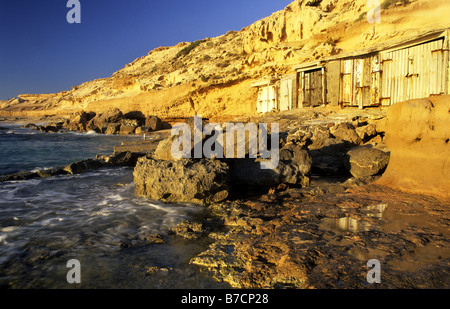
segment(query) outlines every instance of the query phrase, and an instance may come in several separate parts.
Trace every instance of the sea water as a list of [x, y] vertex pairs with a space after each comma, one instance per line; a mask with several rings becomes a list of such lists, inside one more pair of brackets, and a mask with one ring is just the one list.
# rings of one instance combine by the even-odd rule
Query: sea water
[[[190, 259], [207, 248], [208, 240], [192, 241], [169, 235], [169, 229], [181, 221], [205, 216], [205, 209], [201, 206], [185, 204], [167, 204], [134, 196], [133, 168], [119, 167], [97, 169], [76, 175], [61, 175], [48, 178], [6, 182], [0, 183], [0, 287], [15, 288], [212, 288], [229, 287], [224, 284], [214, 281], [209, 274], [190, 264]], [[42, 133], [14, 125], [8, 125], [6, 130], [0, 130], [0, 174], [63, 166], [71, 162], [93, 157], [98, 154], [110, 154], [121, 141], [138, 137], [109, 136], [68, 132], [62, 133]], [[68, 272], [67, 261], [77, 259], [80, 263], [81, 284], [69, 284], [66, 278]], [[164, 244], [155, 244], [144, 240], [155, 233], [162, 236]]]

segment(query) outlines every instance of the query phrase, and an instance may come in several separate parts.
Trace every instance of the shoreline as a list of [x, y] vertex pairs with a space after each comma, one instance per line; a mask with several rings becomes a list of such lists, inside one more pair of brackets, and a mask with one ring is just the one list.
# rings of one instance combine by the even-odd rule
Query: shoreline
[[[173, 235], [187, 239], [204, 239], [212, 242], [208, 249], [198, 254], [189, 263], [199, 266], [220, 282], [224, 282], [237, 289], [283, 288], [306, 289], [314, 288], [323, 289], [348, 288], [361, 289], [384, 288], [449, 288], [450, 242], [450, 223], [449, 203], [431, 196], [407, 193], [374, 183], [376, 179], [360, 180], [330, 165], [326, 166], [320, 163], [311, 175], [311, 186], [303, 187], [288, 185], [269, 188], [266, 192], [240, 196], [205, 206], [212, 216], [195, 221], [183, 222], [174, 227]], [[317, 113], [317, 109], [304, 112], [305, 117], [298, 119], [298, 115], [286, 116], [268, 115], [260, 121], [280, 121], [283, 131], [289, 132], [285, 141], [299, 132], [290, 127], [296, 122], [315, 130], [332, 127], [329, 123], [351, 121], [356, 124], [363, 123], [362, 129], [368, 126], [366, 118], [350, 114], [345, 119]], [[110, 166], [135, 166], [137, 159], [149, 154], [129, 151], [98, 158], [75, 162], [61, 169], [66, 173], [78, 173], [94, 168]], [[370, 259], [379, 259], [382, 267], [382, 284], [369, 284], [366, 279], [369, 270], [366, 265]], [[329, 154], [320, 152], [326, 140], [312, 139], [317, 145], [315, 160], [327, 158]], [[381, 148], [385, 143], [376, 134], [365, 141], [375, 140]], [[159, 144], [159, 140], [153, 140], [153, 148]], [[379, 124], [384, 120], [375, 118], [375, 123]], [[123, 145], [125, 149], [134, 145]]]

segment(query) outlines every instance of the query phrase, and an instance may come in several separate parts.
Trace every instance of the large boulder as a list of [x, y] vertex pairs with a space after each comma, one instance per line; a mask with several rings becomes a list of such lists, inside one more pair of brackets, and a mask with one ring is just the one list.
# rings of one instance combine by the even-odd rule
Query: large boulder
[[253, 189], [265, 189], [279, 185], [283, 183], [287, 184], [303, 186], [309, 186], [312, 161], [308, 151], [300, 146], [290, 144], [286, 144], [280, 151], [280, 159], [277, 166], [272, 169], [264, 169], [261, 164], [268, 161], [264, 159], [236, 159], [228, 160], [230, 165], [232, 181], [236, 187], [243, 186], [246, 188], [250, 187]]
[[87, 124], [97, 115], [93, 112], [89, 112], [81, 111], [75, 113], [71, 115], [67, 124], [66, 123], [66, 128], [70, 130], [77, 131], [85, 131]]
[[108, 124], [114, 124], [121, 123], [121, 122], [123, 118], [123, 113], [118, 109], [116, 108], [101, 114], [96, 115], [91, 121], [88, 125], [88, 127], [95, 131], [98, 131], [104, 134], [108, 126]]
[[136, 195], [166, 202], [183, 202], [201, 204], [208, 204], [222, 201], [228, 197], [229, 183], [229, 168], [226, 163], [216, 160], [203, 159], [199, 160], [193, 160], [185, 159], [174, 161], [155, 160], [147, 157], [142, 157], [138, 161], [133, 174], [136, 187]]
[[145, 127], [149, 127], [152, 131], [157, 131], [162, 129], [163, 127], [163, 125], [161, 119], [156, 116], [150, 116], [146, 118], [145, 123]]
[[341, 123], [337, 125], [330, 128], [330, 133], [335, 137], [339, 139], [347, 142], [354, 145], [361, 145], [362, 141], [360, 137], [356, 131], [353, 125], [349, 123]]
[[369, 146], [361, 146], [351, 149], [347, 154], [347, 160], [345, 161], [345, 165], [351, 174], [355, 177], [361, 179], [368, 177], [377, 175], [384, 171], [387, 166], [389, 162], [390, 155], [388, 153], [376, 148]]
[[127, 119], [131, 120], [135, 120], [137, 121], [139, 126], [143, 126], [145, 124], [146, 120], [146, 118], [144, 114], [140, 111], [132, 111], [125, 114], [124, 113], [124, 118]]
[[137, 127], [139, 127], [139, 123], [138, 120], [134, 119], [123, 119], [120, 125], [120, 134], [125, 135], [127, 135], [134, 134]]

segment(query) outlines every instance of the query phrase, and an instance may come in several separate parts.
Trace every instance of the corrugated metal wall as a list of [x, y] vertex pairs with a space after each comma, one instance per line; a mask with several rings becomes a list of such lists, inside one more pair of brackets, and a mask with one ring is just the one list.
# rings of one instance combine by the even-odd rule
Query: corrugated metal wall
[[446, 81], [447, 69], [446, 62], [444, 58], [444, 39], [437, 40], [394, 51], [382, 52], [380, 54], [382, 69], [381, 87], [382, 105], [390, 105], [410, 99], [422, 98], [432, 95], [446, 94]]

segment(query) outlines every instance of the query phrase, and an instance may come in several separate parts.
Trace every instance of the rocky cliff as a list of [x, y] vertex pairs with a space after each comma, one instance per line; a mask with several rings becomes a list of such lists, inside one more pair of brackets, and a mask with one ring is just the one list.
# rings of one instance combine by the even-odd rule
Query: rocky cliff
[[5, 102], [0, 102], [0, 116], [31, 116], [38, 117], [52, 114], [65, 116], [81, 110], [101, 112], [117, 107], [125, 113], [138, 110], [147, 115], [156, 115], [163, 118], [188, 117], [198, 113], [204, 117], [249, 115], [255, 112], [256, 91], [249, 86], [254, 80], [270, 74], [284, 74], [292, 71], [292, 65], [317, 59], [323, 57], [372, 46], [398, 37], [411, 36], [430, 29], [449, 27], [450, 23], [446, 15], [450, 8], [450, 2], [443, 0], [381, 0], [381, 23], [368, 23], [366, 16], [369, 9], [367, 0], [318, 0], [314, 1], [296, 0], [284, 9], [237, 32], [231, 31], [221, 36], [188, 43], [180, 43], [175, 46], [158, 48], [129, 64], [109, 77], [90, 81], [66, 91], [54, 94], [22, 95]]

